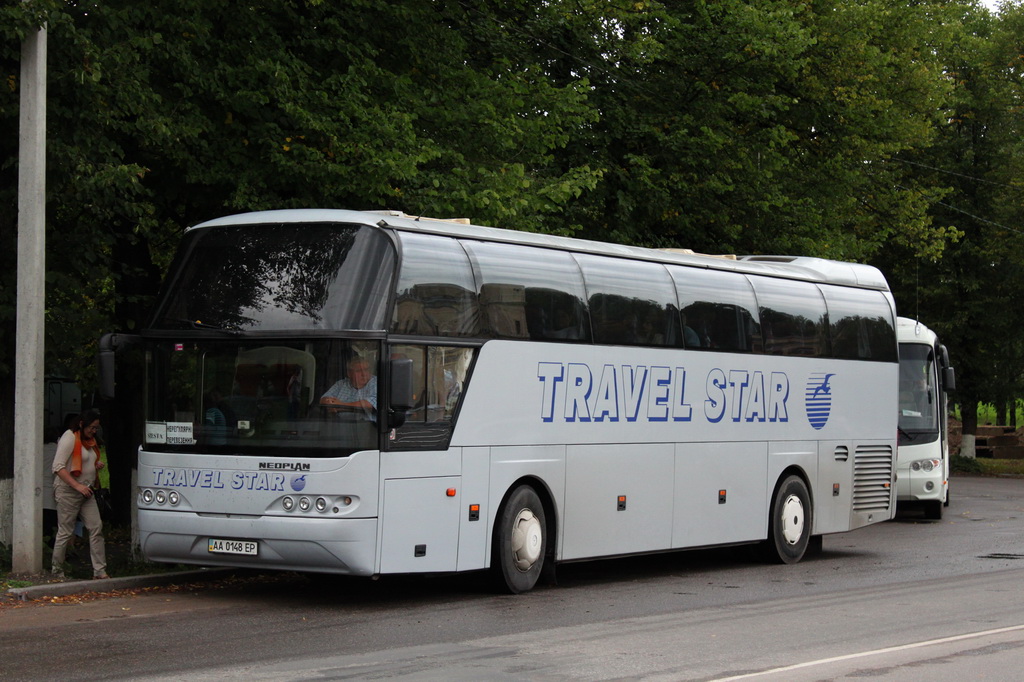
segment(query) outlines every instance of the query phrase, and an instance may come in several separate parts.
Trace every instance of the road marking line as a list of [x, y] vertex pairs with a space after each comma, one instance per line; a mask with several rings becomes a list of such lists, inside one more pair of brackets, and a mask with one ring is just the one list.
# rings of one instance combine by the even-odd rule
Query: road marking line
[[795, 670], [837, 662], [871, 656], [908, 650], [934, 645], [970, 639], [1016, 631], [1024, 630], [1024, 624], [966, 634], [947, 637], [908, 644], [822, 659], [751, 673], [722, 678], [716, 678], [713, 682], [728, 682]]

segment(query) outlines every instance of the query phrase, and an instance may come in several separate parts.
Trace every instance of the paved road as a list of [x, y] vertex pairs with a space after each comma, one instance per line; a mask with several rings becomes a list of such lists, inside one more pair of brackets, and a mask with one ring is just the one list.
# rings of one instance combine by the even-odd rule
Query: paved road
[[[290, 574], [260, 577], [192, 591], [154, 593], [69, 606], [37, 606], [0, 613], [4, 679], [313, 679], [506, 679], [573, 680], [605, 679], [698, 680], [733, 678], [776, 680], [845, 679], [1018, 679], [1024, 652], [1024, 480], [956, 478], [953, 501], [943, 521], [925, 521], [920, 514], [903, 514], [895, 521], [825, 539], [824, 554], [793, 566], [768, 566], [754, 562], [740, 549], [694, 552], [569, 565], [559, 568], [559, 584], [514, 597], [493, 595], [481, 581], [464, 577], [325, 581]], [[49, 640], [65, 643], [78, 657], [54, 656]]]

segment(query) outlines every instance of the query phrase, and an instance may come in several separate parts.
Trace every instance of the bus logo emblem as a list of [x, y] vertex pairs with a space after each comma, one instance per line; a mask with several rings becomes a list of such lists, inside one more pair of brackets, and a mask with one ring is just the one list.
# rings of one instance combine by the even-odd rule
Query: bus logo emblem
[[808, 420], [811, 426], [816, 430], [822, 429], [829, 419], [832, 402], [832, 393], [831, 380], [835, 373], [818, 373], [811, 375], [808, 381], [805, 396], [805, 406]]
[[306, 478], [305, 474], [300, 476], [293, 476], [291, 479], [290, 484], [293, 490], [297, 492], [301, 491], [305, 488], [306, 482]]

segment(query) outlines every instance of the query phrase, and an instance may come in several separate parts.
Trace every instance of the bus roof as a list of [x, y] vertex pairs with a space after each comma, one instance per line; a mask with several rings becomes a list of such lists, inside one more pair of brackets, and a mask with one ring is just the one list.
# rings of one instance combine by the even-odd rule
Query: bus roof
[[683, 253], [574, 238], [474, 225], [463, 219], [442, 220], [405, 214], [397, 211], [355, 211], [335, 209], [285, 209], [236, 214], [215, 219], [192, 226], [189, 230], [232, 225], [282, 223], [319, 223], [332, 222], [360, 224], [460, 238], [500, 242], [666, 263], [671, 263], [702, 268], [756, 274], [890, 291], [882, 272], [872, 266], [810, 257], [786, 256], [741, 256], [734, 260], [708, 255]]
[[937, 341], [938, 337], [932, 330], [920, 322], [911, 318], [903, 317], [897, 317], [897, 339], [899, 343], [919, 343], [929, 345], [934, 345]]

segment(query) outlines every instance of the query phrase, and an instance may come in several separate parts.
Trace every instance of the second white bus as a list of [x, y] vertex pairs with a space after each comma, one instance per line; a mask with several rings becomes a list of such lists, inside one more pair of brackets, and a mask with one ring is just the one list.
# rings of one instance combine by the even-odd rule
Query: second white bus
[[900, 317], [896, 320], [900, 357], [898, 462], [897, 467], [897, 504], [903, 506], [917, 505], [923, 507], [926, 518], [937, 520], [942, 518], [944, 509], [949, 503], [949, 458], [947, 392], [955, 389], [955, 374], [947, 350], [933, 331], [916, 320]]

